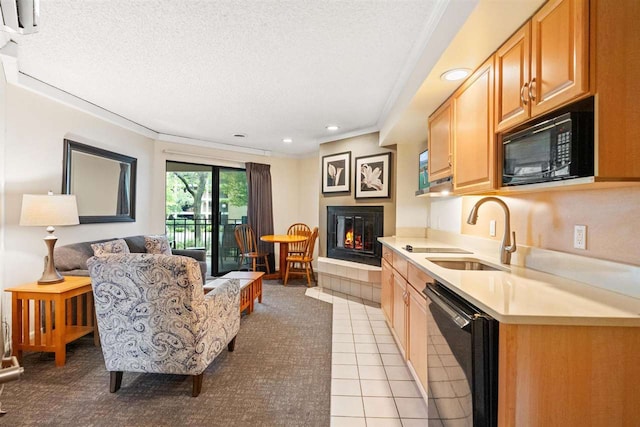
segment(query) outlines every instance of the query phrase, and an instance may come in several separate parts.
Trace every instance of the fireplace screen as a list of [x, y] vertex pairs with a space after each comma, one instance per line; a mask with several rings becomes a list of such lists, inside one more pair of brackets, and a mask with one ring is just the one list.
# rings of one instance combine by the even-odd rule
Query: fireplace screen
[[[363, 217], [356, 216], [352, 217], [344, 216], [337, 216], [337, 241], [336, 245], [341, 248], [360, 250], [367, 250], [371, 251], [373, 244], [372, 240], [373, 234], [371, 229], [373, 224], [371, 223], [367, 224]], [[366, 225], [368, 229], [364, 229]]]
[[359, 207], [339, 207], [328, 207], [327, 247], [328, 257], [376, 265], [380, 265], [381, 246], [376, 237], [382, 236], [383, 224], [383, 214], [382, 207], [375, 206]]

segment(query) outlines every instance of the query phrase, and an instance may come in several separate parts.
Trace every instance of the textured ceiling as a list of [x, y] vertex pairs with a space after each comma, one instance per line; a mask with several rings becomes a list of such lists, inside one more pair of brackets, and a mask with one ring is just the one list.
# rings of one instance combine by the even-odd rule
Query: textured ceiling
[[[41, 0], [39, 31], [36, 35], [18, 36], [19, 71], [160, 133], [287, 153], [295, 155], [316, 151], [319, 143], [361, 131], [377, 130], [395, 101], [431, 33], [428, 26], [438, 22], [444, 0], [363, 0], [341, 1], [307, 0], [222, 1], [130, 0]], [[335, 123], [341, 127], [338, 133], [330, 134], [324, 126]], [[248, 134], [242, 141], [232, 136], [237, 133]], [[287, 136], [294, 142], [286, 146], [281, 140]]]

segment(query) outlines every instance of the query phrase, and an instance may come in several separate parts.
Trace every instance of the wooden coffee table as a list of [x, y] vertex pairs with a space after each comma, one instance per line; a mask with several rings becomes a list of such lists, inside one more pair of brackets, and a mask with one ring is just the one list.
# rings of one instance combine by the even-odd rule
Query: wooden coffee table
[[255, 272], [236, 271], [225, 274], [224, 276], [206, 282], [204, 286], [205, 294], [230, 279], [239, 279], [241, 288], [240, 301], [240, 313], [247, 309], [247, 314], [250, 314], [254, 309], [254, 303], [256, 298], [258, 298], [259, 303], [262, 303], [262, 277], [265, 272]]

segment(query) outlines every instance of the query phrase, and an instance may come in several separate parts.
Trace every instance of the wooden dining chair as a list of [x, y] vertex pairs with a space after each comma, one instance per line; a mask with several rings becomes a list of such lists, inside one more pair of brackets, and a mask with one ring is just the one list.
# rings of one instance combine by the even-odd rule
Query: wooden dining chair
[[[311, 229], [306, 224], [302, 223], [296, 223], [291, 225], [288, 229], [287, 234], [290, 235], [299, 235], [307, 237], [311, 236]], [[290, 243], [288, 246], [288, 255], [304, 255], [306, 246], [306, 241], [300, 241], [302, 242]]]
[[[235, 227], [235, 238], [239, 248], [240, 256], [238, 267], [239, 270], [246, 259], [250, 259], [252, 263], [252, 271], [256, 272], [256, 267], [261, 266], [265, 267], [267, 274], [270, 274], [270, 271], [267, 252], [258, 252], [257, 243], [253, 229], [247, 224], [243, 224]], [[257, 261], [261, 259], [265, 261], [262, 263]]]
[[[286, 267], [286, 271], [284, 279], [284, 285], [286, 285], [288, 280], [289, 274], [292, 272], [299, 272], [306, 273], [308, 288], [311, 284], [311, 278], [312, 276], [315, 283], [316, 281], [312, 266], [313, 256], [316, 241], [318, 233], [318, 227], [315, 227], [306, 241], [304, 241], [305, 245], [305, 249], [303, 255], [289, 255], [286, 259], [287, 263]], [[295, 268], [295, 264], [299, 264], [301, 268]]]

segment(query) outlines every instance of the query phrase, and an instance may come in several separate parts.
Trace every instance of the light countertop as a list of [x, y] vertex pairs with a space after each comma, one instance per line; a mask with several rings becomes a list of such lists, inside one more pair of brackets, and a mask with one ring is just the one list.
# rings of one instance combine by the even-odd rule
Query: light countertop
[[[382, 244], [406, 257], [411, 263], [443, 284], [500, 322], [518, 324], [574, 325], [597, 326], [640, 326], [640, 299], [635, 298], [573, 280], [523, 267], [501, 265], [497, 256], [492, 258], [476, 252], [468, 254], [418, 253], [407, 252], [404, 248], [407, 244], [417, 247], [454, 247], [450, 244], [427, 238], [384, 237], [378, 239]], [[493, 266], [506, 269], [506, 271], [467, 271], [442, 268], [427, 259], [475, 258]], [[467, 247], [455, 246], [470, 251], [474, 250]]]

